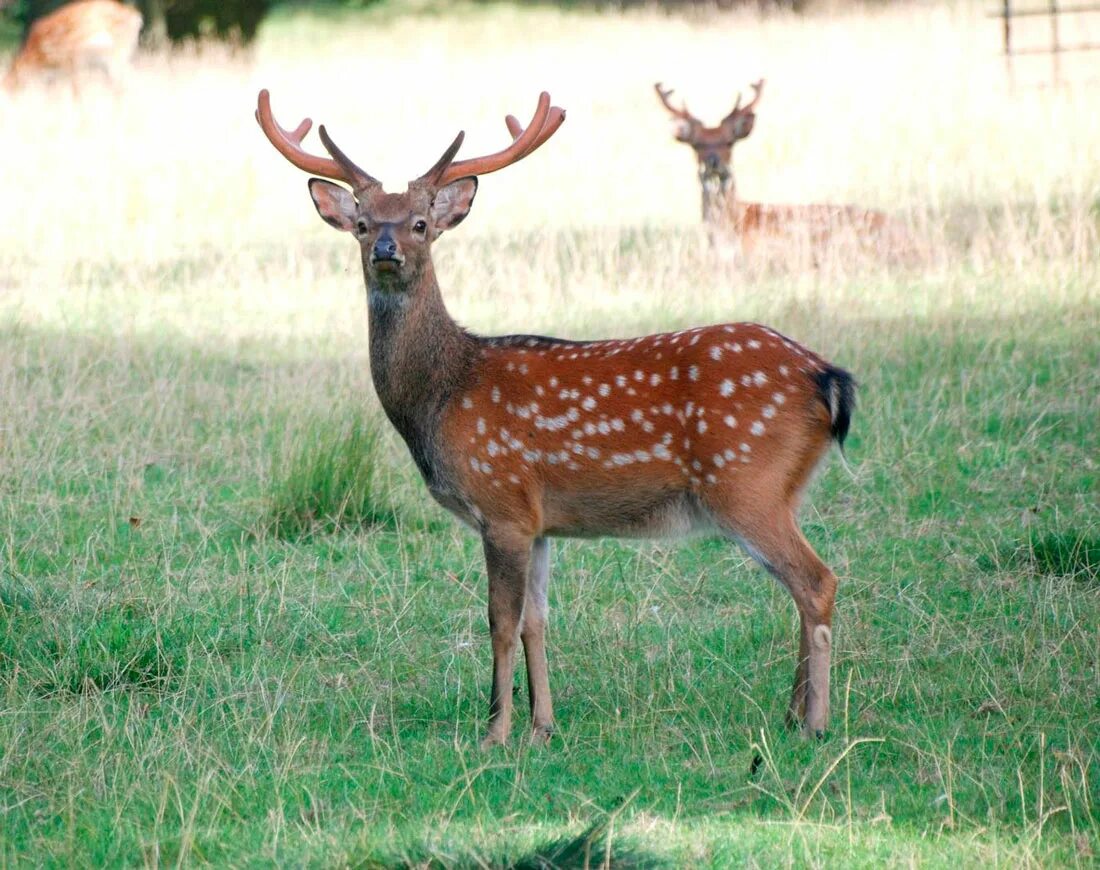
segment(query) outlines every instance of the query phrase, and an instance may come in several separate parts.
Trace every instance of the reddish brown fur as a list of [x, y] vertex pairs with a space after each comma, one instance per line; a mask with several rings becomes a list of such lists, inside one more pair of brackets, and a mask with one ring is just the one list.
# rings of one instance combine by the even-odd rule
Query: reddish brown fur
[[[851, 377], [800, 345], [761, 324], [742, 323], [702, 327], [632, 339], [578, 342], [533, 336], [479, 337], [460, 328], [445, 310], [430, 255], [432, 241], [465, 218], [476, 192], [476, 178], [462, 177], [441, 186], [434, 168], [399, 194], [385, 193], [377, 181], [354, 166], [322, 135], [334, 162], [304, 152], [300, 145], [306, 121], [291, 134], [276, 126], [264, 93], [258, 114], [266, 135], [293, 164], [320, 168], [355, 185], [355, 193], [319, 178], [309, 181], [314, 204], [325, 221], [359, 239], [368, 297], [372, 378], [382, 407], [406, 442], [433, 498], [481, 534], [486, 559], [493, 672], [487, 745], [505, 742], [511, 728], [513, 663], [520, 641], [525, 651], [534, 737], [544, 741], [554, 728], [545, 643], [550, 536], [651, 536], [711, 530], [737, 540], [791, 592], [801, 617], [800, 650], [788, 715], [810, 734], [821, 734], [827, 721], [831, 623], [836, 580], [799, 532], [795, 517], [803, 488], [833, 438], [844, 439], [853, 402]], [[534, 120], [552, 121], [545, 100]], [[437, 168], [454, 158], [454, 145]]]
[[34, 22], [7, 75], [5, 85], [15, 89], [33, 78], [54, 75], [66, 76], [76, 87], [77, 76], [85, 70], [98, 69], [115, 81], [134, 53], [143, 18], [137, 9], [111, 0], [78, 0], [62, 7]]
[[[468, 464], [460, 470], [461, 488], [487, 520], [515, 522], [531, 535], [620, 535], [686, 531], [706, 520], [704, 512], [661, 516], [679, 528], [633, 527], [624, 518], [647, 515], [655, 502], [684, 496], [708, 510], [719, 496], [730, 510], [743, 503], [755, 511], [761, 491], [775, 491], [786, 501], [795, 494], [830, 441], [828, 413], [809, 374], [823, 369], [820, 358], [767, 328], [752, 323], [699, 328], [641, 338], [574, 344], [535, 340], [534, 347], [489, 344], [481, 350], [473, 384], [454, 399], [443, 419], [443, 442], [462, 446]], [[609, 514], [594, 496], [614, 490], [622, 494]]]

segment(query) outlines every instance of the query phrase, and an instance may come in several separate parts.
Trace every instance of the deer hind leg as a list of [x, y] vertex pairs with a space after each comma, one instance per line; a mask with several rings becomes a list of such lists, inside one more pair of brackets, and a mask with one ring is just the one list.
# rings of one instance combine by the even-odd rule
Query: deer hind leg
[[532, 724], [531, 742], [546, 743], [553, 732], [554, 726], [545, 642], [545, 631], [548, 618], [549, 541], [545, 538], [537, 538], [532, 546], [528, 572], [528, 577], [521, 635], [525, 655]]
[[488, 733], [481, 743], [483, 748], [506, 743], [510, 732], [512, 708], [512, 692], [515, 656], [524, 620], [524, 612], [531, 547], [531, 541], [518, 535], [496, 534], [490, 529], [483, 536], [489, 591], [488, 611], [493, 660], [493, 670]]
[[829, 692], [832, 637], [831, 624], [837, 583], [835, 575], [820, 559], [802, 534], [790, 510], [784, 507], [772, 513], [770, 523], [763, 523], [758, 512], [750, 523], [722, 522], [723, 526], [744, 546], [746, 550], [788, 590], [794, 600], [800, 619], [799, 654], [787, 716], [788, 724], [800, 725], [805, 736], [823, 736], [829, 718]]

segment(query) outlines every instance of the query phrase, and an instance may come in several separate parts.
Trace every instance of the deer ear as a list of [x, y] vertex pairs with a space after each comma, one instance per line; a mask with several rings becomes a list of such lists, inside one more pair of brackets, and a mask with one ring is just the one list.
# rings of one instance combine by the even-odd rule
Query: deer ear
[[690, 121], [684, 120], [678, 120], [673, 123], [673, 135], [678, 141], [690, 143], [692, 141], [694, 132], [694, 126]]
[[440, 232], [456, 227], [467, 215], [472, 205], [478, 186], [478, 179], [472, 175], [457, 180], [440, 189], [433, 200], [430, 213], [436, 230]]
[[339, 230], [350, 232], [356, 227], [357, 215], [357, 204], [352, 193], [339, 185], [317, 178], [311, 178], [308, 183], [311, 196], [319, 214], [327, 223]]
[[733, 137], [735, 141], [741, 139], [748, 137], [754, 127], [755, 119], [755, 113], [751, 111], [748, 112], [738, 113], [724, 124], [726, 128]]

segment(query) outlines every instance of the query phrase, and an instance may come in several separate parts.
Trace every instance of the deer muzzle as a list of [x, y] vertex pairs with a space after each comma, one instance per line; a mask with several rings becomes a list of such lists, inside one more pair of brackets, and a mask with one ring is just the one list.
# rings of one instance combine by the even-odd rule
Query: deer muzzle
[[374, 267], [384, 270], [393, 270], [399, 268], [404, 262], [404, 256], [400, 254], [396, 240], [388, 232], [384, 232], [375, 242], [371, 249], [370, 262]]

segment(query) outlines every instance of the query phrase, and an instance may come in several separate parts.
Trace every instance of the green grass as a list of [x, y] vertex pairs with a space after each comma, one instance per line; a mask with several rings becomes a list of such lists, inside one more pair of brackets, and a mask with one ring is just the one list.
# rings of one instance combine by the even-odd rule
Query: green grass
[[[489, 665], [479, 544], [431, 505], [388, 429], [375, 445], [373, 400], [361, 356], [324, 356], [309, 341], [224, 348], [93, 330], [61, 336], [23, 326], [3, 330], [2, 365], [22, 412], [5, 425], [2, 468], [0, 607], [0, 854], [9, 862], [116, 864], [183, 862], [475, 866], [477, 861], [513, 862], [604, 818], [630, 795], [611, 829], [611, 851], [664, 863], [1089, 864], [1100, 842], [1095, 801], [1099, 774], [1096, 556], [1099, 364], [1094, 312], [1085, 308], [1020, 319], [952, 316], [861, 324], [838, 335], [829, 353], [861, 376], [861, 401], [848, 450], [855, 478], [832, 460], [816, 484], [805, 518], [808, 536], [840, 574], [833, 731], [821, 745], [802, 742], [780, 726], [793, 660], [794, 609], [767, 577], [724, 543], [708, 539], [680, 544], [561, 543], [555, 550], [551, 663], [561, 735], [547, 751], [521, 744], [483, 755], [474, 741], [484, 722]], [[299, 507], [311, 488], [328, 504], [309, 516], [335, 516], [356, 491], [354, 519], [286, 537], [270, 527], [273, 491]], [[361, 448], [392, 471], [379, 491], [350, 459]], [[394, 510], [389, 524], [369, 524], [381, 503]]]
[[307, 422], [304, 431], [294, 434], [276, 453], [268, 502], [268, 521], [271, 531], [278, 536], [293, 537], [391, 521], [393, 512], [386, 506], [385, 496], [377, 492], [377, 467], [383, 461], [378, 449], [380, 427], [376, 419], [368, 415], [362, 405], [354, 405], [339, 418]]

